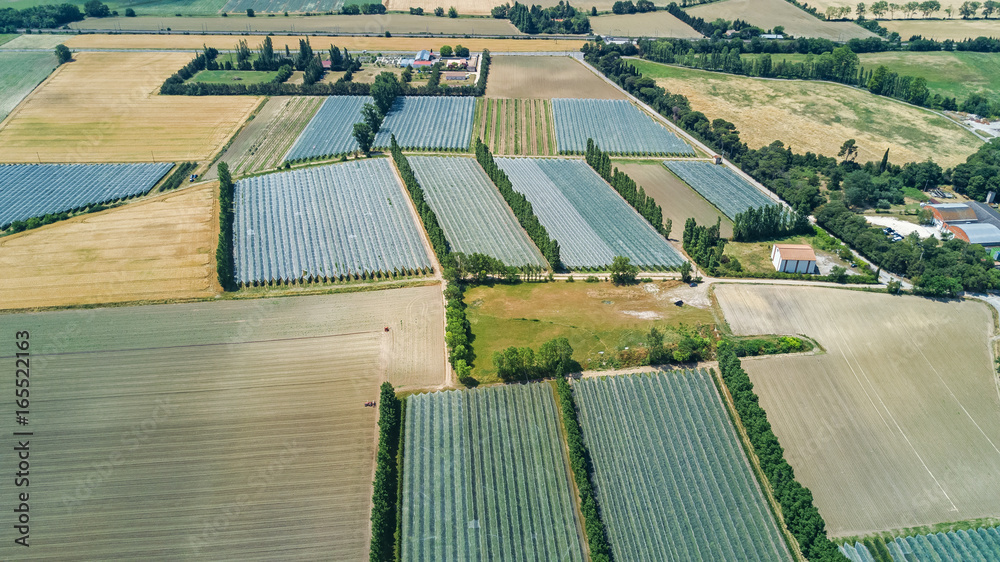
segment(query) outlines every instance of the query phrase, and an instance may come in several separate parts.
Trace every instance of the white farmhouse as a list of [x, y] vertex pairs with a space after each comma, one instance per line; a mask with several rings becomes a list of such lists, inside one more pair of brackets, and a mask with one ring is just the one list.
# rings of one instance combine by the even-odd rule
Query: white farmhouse
[[815, 274], [819, 272], [816, 263], [816, 256], [814, 251], [809, 245], [797, 244], [777, 244], [772, 246], [771, 257], [772, 262], [776, 270], [780, 272]]

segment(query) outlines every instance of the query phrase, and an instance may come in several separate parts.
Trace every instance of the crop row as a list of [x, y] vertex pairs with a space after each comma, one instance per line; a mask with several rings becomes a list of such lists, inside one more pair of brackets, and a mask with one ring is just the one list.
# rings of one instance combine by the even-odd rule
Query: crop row
[[428, 202], [439, 219], [452, 250], [468, 254], [479, 253], [491, 256], [513, 266], [531, 265], [548, 266], [545, 261], [521, 227], [497, 190], [474, 159], [465, 157], [427, 157], [413, 156], [408, 159], [427, 197]]
[[728, 167], [702, 161], [679, 161], [673, 160], [664, 162], [665, 166], [687, 183], [731, 219], [750, 208], [772, 206], [777, 203]]
[[627, 100], [565, 99], [552, 99], [555, 120], [557, 147], [560, 153], [582, 154], [586, 149], [588, 139], [593, 139], [597, 145], [607, 152], [615, 154], [642, 155], [695, 155], [693, 148], [667, 129], [654, 121], [647, 115]]
[[[932, 534], [901, 537], [885, 544], [886, 549], [894, 562], [950, 561], [954, 560], [983, 561], [1000, 560], [1000, 528], [992, 527]], [[867, 547], [859, 542], [853, 545], [845, 544], [840, 547], [840, 552], [853, 562], [874, 562], [874, 558]]]
[[580, 561], [585, 559], [552, 390], [546, 383], [414, 395], [407, 399], [402, 480], [402, 561], [472, 560], [537, 561], [555, 560]]
[[173, 167], [173, 163], [152, 163], [148, 164], [54, 164], [0, 165], [0, 229], [14, 222], [55, 213], [59, 213], [145, 194]]
[[466, 151], [470, 148], [476, 98], [470, 96], [462, 97], [453, 96], [439, 97], [417, 96], [399, 96], [381, 126], [375, 140], [375, 147], [389, 147], [391, 134], [395, 136], [400, 147], [406, 149], [433, 150], [459, 150]]
[[573, 385], [585, 439], [593, 460], [597, 489], [615, 560], [669, 560], [706, 561], [729, 560], [765, 561], [790, 560], [789, 552], [746, 459], [710, 375], [702, 370], [592, 379], [584, 379]]
[[359, 146], [353, 135], [353, 124], [362, 121], [361, 110], [365, 103], [373, 103], [373, 98], [366, 96], [331, 96], [326, 99], [285, 156], [285, 161], [297, 161], [315, 157], [345, 154], [358, 150]]
[[410, 274], [430, 269], [431, 263], [404, 193], [387, 158], [338, 164], [253, 177], [239, 181], [236, 186], [234, 248], [237, 282], [243, 284], [281, 282], [315, 279], [339, 279], [344, 277], [380, 274]]
[[604, 268], [610, 265], [616, 255], [628, 256], [634, 264], [647, 268], [667, 268], [679, 266], [685, 260], [667, 241], [584, 162], [579, 160], [512, 158], [496, 158], [497, 163], [511, 179], [515, 190], [524, 194], [531, 203], [542, 224], [561, 245], [561, 260], [568, 268]]

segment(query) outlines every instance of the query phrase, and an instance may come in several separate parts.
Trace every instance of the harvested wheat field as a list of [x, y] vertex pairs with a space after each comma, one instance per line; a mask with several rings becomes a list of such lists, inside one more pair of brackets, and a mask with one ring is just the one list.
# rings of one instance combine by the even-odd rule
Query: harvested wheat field
[[665, 10], [659, 10], [655, 12], [620, 15], [607, 15], [591, 18], [593, 33], [604, 36], [645, 37], [661, 37], [699, 39], [704, 36]]
[[[858, 5], [847, 0], [811, 0], [806, 3], [812, 7], [816, 8], [821, 14], [825, 14], [828, 7], [851, 7], [851, 12], [846, 16], [852, 19], [857, 18], [856, 6]], [[923, 18], [924, 14], [919, 9], [907, 14], [904, 8], [905, 4], [900, 4], [901, 7], [891, 12], [887, 10], [879, 19], [879, 23], [884, 26], [887, 23], [886, 18], [896, 17], [903, 18]], [[954, 16], [958, 17], [958, 10], [964, 0], [946, 0], [939, 2], [940, 10], [931, 13], [931, 17], [936, 18], [941, 18], [946, 17], [945, 9], [952, 8]], [[871, 4], [868, 4], [868, 9], [864, 15], [869, 19], [873, 19], [876, 17], [870, 12]], [[905, 40], [909, 38], [908, 36], [903, 38]]]
[[816, 356], [790, 356], [743, 360], [762, 405], [800, 482], [811, 490], [831, 536], [856, 536], [897, 529], [1000, 515], [1000, 383], [994, 370], [988, 340], [993, 331], [993, 317], [981, 302], [945, 302], [913, 297], [811, 287], [726, 285], [716, 288], [716, 295], [734, 334], [802, 334], [815, 338], [827, 353]]
[[[0, 316], [3, 332], [29, 331], [32, 374], [29, 426], [16, 426], [13, 414], [0, 423], [5, 434], [30, 429], [31, 518], [40, 532], [31, 533], [31, 548], [18, 553], [17, 559], [361, 560], [367, 556], [378, 411], [363, 404], [377, 399], [380, 382], [439, 384], [443, 381], [444, 345], [440, 286], [369, 293], [184, 304]], [[14, 478], [4, 478], [0, 490], [7, 498], [15, 497]]]
[[[325, 98], [321, 96], [277, 96], [270, 98], [256, 115], [246, 125], [239, 133], [220, 159], [228, 164], [233, 178], [252, 173], [271, 170], [280, 165], [295, 140], [312, 118]], [[217, 179], [217, 177], [217, 164], [205, 175], [206, 179]]]
[[784, 0], [726, 0], [697, 6], [686, 10], [691, 16], [700, 17], [708, 21], [713, 21], [718, 18], [729, 20], [740, 19], [767, 30], [779, 25], [785, 27], [785, 33], [797, 37], [825, 38], [835, 41], [847, 41], [853, 38], [877, 37], [877, 35], [852, 22], [829, 22], [821, 20], [803, 10]]
[[50, 79], [32, 93], [10, 116], [0, 130], [0, 162], [109, 162], [194, 161], [210, 159], [235, 132], [259, 103], [260, 98], [249, 96], [159, 96], [156, 92], [164, 80], [192, 59], [192, 53], [76, 53], [75, 61], [58, 67]]
[[[444, 38], [434, 40], [423, 38], [320, 36], [310, 36], [310, 43], [315, 50], [325, 50], [331, 44], [354, 51], [362, 50], [379, 51], [416, 51], [431, 47], [438, 50], [441, 45], [447, 44], [453, 46], [460, 44], [474, 51], [486, 49], [497, 52], [578, 52], [585, 40], [506, 39]], [[234, 49], [239, 38], [231, 35], [160, 35], [150, 34], [128, 35], [87, 35], [74, 36], [66, 41], [67, 46], [74, 49], [201, 49], [203, 44], [220, 49]], [[271, 36], [275, 50], [284, 50], [285, 46], [297, 51], [301, 36]], [[177, 68], [189, 61], [194, 56], [188, 50], [183, 61]], [[260, 44], [251, 37], [248, 43], [252, 50]]]
[[638, 185], [662, 207], [664, 220], [672, 219], [671, 237], [680, 240], [686, 219], [694, 217], [700, 225], [711, 225], [721, 218], [720, 235], [727, 238], [732, 236], [733, 223], [714, 206], [669, 170], [658, 160], [640, 162], [627, 162], [614, 161], [613, 165], [630, 176]]
[[[447, 6], [454, 6], [461, 15], [490, 15], [492, 8], [499, 4], [494, 0], [456, 0], [447, 4]], [[423, 7], [427, 17], [433, 13], [433, 8], [428, 3], [417, 0], [386, 0], [387, 9], [391, 11], [396, 10], [405, 11], [412, 7]], [[574, 6], [580, 10], [585, 10], [589, 16], [590, 7], [595, 7], [600, 11], [610, 11], [616, 0], [593, 0]], [[548, 7], [557, 5], [559, 0], [540, 0], [537, 4], [543, 7]]]
[[977, 137], [957, 124], [932, 112], [843, 85], [814, 81], [757, 79], [689, 69], [636, 60], [630, 60], [642, 73], [670, 92], [685, 95], [690, 100], [692, 108], [704, 112], [710, 119], [721, 118], [736, 124], [742, 140], [754, 149], [779, 140], [800, 154], [808, 151], [834, 157], [845, 140], [856, 139], [859, 149], [858, 162], [880, 160], [886, 149], [890, 149], [890, 162], [897, 164], [931, 158], [943, 167], [953, 166], [965, 161], [983, 143]]
[[15, 309], [123, 302], [197, 298], [212, 296], [221, 290], [216, 281], [214, 253], [218, 235], [218, 221], [216, 184], [187, 189], [151, 198], [100, 213], [78, 216], [62, 222], [0, 238], [0, 267], [4, 281], [0, 286], [0, 309]]
[[486, 95], [489, 98], [575, 98], [626, 99], [626, 96], [575, 59], [567, 56], [494, 56], [492, 61]]
[[878, 22], [891, 32], [894, 31], [899, 33], [903, 40], [907, 40], [914, 35], [920, 35], [926, 38], [941, 41], [949, 39], [960, 41], [966, 39], [973, 39], [981, 36], [990, 37], [1000, 37], [1000, 23], [995, 19], [963, 20], [956, 19], [954, 20], [905, 20], [883, 21]]

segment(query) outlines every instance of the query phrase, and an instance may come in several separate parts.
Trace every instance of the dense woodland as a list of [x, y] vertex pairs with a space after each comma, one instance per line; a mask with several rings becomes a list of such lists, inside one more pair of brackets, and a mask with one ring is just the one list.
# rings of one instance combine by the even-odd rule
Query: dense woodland
[[535, 34], [539, 33], [554, 34], [586, 34], [591, 32], [589, 17], [572, 7], [568, 1], [560, 0], [556, 5], [545, 8], [539, 5], [527, 5], [516, 2], [512, 6], [508, 3], [494, 7], [491, 11], [492, 16], [497, 19], [509, 19], [516, 28], [523, 33]]
[[[837, 157], [795, 153], [779, 141], [758, 149], [751, 149], [742, 141], [735, 125], [722, 119], [711, 120], [701, 112], [692, 109], [686, 97], [668, 92], [620, 57], [634, 51], [635, 47], [587, 43], [583, 49], [587, 62], [641, 100], [713, 149], [729, 158], [743, 170], [788, 202], [798, 213], [816, 215], [818, 222], [882, 269], [909, 276], [914, 282], [916, 292], [934, 296], [950, 296], [961, 290], [980, 290], [1000, 288], [1000, 273], [992, 268], [993, 262], [982, 247], [954, 239], [941, 245], [933, 240], [921, 242], [910, 239], [892, 243], [878, 228], [871, 227], [853, 211], [872, 207], [889, 207], [893, 201], [902, 201], [904, 188], [930, 189], [953, 182], [957, 191], [975, 196], [985, 195], [986, 187], [1000, 185], [1000, 139], [994, 139], [953, 170], [943, 170], [934, 162], [908, 163], [902, 166], [890, 164], [888, 150], [880, 162], [856, 163], [857, 147], [853, 139], [846, 139]], [[695, 260], [708, 270], [725, 270], [721, 252], [708, 236], [702, 249], [688, 255], [704, 255], [702, 261]], [[825, 184], [827, 195], [819, 188]]]

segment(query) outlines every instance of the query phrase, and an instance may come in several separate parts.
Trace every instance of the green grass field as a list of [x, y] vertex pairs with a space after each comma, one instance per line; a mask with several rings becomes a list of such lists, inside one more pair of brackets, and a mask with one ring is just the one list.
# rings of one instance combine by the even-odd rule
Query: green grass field
[[19, 35], [15, 34], [0, 34], [0, 45], [1, 45], [10, 41]]
[[[112, 11], [118, 11], [123, 17], [126, 8], [131, 8], [136, 11], [137, 15], [154, 16], [172, 16], [176, 14], [204, 16], [202, 15], [216, 15], [226, 2], [222, 0], [108, 0], [104, 1]], [[7, 0], [2, 3], [2, 8], [22, 9], [42, 5], [63, 3], [52, 0]], [[82, 11], [85, 0], [66, 0], [66, 3], [74, 4], [80, 6]]]
[[210, 84], [226, 84], [239, 83], [248, 85], [269, 82], [273, 80], [277, 75], [277, 71], [232, 71], [218, 70], [216, 71], [204, 70], [192, 77], [188, 82], [194, 82]]
[[[1000, 53], [950, 52], [901, 52], [867, 53], [858, 55], [862, 66], [867, 69], [873, 69], [880, 65], [884, 65], [897, 74], [926, 78], [931, 93], [949, 97], [956, 97], [960, 100], [975, 92], [994, 92], [1000, 89]], [[773, 63], [783, 60], [796, 63], [808, 61], [814, 55], [794, 54], [771, 55]], [[760, 56], [755, 54], [745, 54], [742, 58], [751, 60]]]
[[[713, 323], [711, 311], [687, 306], [677, 307], [668, 291], [679, 286], [679, 282], [658, 282], [617, 288], [609, 282], [585, 283], [583, 274], [575, 282], [532, 283], [475, 287], [466, 292], [467, 314], [475, 338], [472, 344], [476, 355], [473, 376], [482, 383], [498, 382], [492, 362], [492, 353], [513, 346], [529, 346], [536, 350], [545, 342], [557, 337], [566, 337], [574, 349], [573, 358], [585, 369], [601, 369], [605, 357], [625, 348], [642, 344], [652, 326], [664, 329], [681, 325], [692, 326]], [[664, 340], [671, 341], [672, 334], [668, 332]]]
[[4, 52], [0, 51], [0, 121], [4, 118], [42, 81], [48, 76], [57, 65], [55, 53], [36, 53]]

